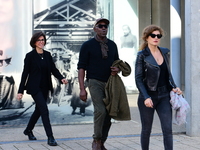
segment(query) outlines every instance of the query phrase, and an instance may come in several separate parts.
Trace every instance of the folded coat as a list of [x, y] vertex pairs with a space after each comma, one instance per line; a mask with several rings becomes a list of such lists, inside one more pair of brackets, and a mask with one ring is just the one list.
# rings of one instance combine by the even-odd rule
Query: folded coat
[[[127, 94], [122, 80], [121, 79], [121, 78], [118, 74], [114, 76], [110, 75], [110, 76], [107, 82], [105, 89], [106, 98], [104, 99], [103, 100], [106, 106], [106, 108], [108, 112], [111, 117], [112, 118], [116, 120], [120, 120], [122, 121], [129, 120], [131, 119], [130, 110], [128, 102]], [[128, 63], [124, 62], [121, 60], [117, 60], [113, 63], [112, 67], [117, 67], [120, 69], [123, 76], [127, 76], [130, 75], [131, 71], [131, 68]]]
[[172, 91], [171, 90], [170, 95], [171, 99], [170, 100], [171, 106], [172, 104], [172, 109], [175, 110], [174, 123], [174, 124], [181, 125], [185, 123], [186, 123], [186, 116], [190, 109], [190, 107], [188, 103], [183, 97], [182, 95], [178, 95], [178, 94]]

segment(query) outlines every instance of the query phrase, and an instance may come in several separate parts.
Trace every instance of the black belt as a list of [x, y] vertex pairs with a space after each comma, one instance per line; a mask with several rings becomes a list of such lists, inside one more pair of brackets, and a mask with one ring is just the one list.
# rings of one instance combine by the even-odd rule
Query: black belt
[[163, 87], [159, 87], [158, 86], [157, 91], [161, 92], [165, 92], [169, 91], [167, 87], [168, 86], [161, 86]]

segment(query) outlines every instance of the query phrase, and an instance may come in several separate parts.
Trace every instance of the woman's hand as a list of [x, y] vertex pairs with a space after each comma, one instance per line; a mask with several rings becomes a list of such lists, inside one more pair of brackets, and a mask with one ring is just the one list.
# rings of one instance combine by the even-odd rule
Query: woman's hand
[[144, 102], [145, 106], [148, 107], [153, 108], [153, 103], [151, 99], [152, 98], [147, 98]]
[[69, 82], [65, 79], [63, 79], [61, 80], [63, 84], [67, 84]]
[[22, 99], [23, 95], [22, 93], [18, 93], [17, 95], [17, 99], [20, 100]]
[[175, 88], [174, 88], [171, 90], [179, 95], [183, 94], [182, 93], [182, 92], [179, 87]]

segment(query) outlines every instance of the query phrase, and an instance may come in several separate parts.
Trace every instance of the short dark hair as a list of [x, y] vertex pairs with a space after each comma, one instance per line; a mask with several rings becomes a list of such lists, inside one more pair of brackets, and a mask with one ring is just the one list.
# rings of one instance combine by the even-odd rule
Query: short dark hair
[[39, 37], [43, 36], [44, 38], [44, 45], [46, 45], [46, 35], [41, 31], [39, 32], [34, 33], [30, 41], [30, 44], [32, 48], [36, 48], [36, 45], [35, 44], [39, 38]]

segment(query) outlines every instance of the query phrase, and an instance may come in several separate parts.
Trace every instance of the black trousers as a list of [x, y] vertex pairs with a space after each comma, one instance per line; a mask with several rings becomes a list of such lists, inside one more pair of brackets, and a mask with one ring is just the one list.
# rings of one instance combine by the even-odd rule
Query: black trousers
[[48, 91], [46, 90], [42, 91], [40, 91], [36, 94], [35, 95], [31, 95], [34, 100], [36, 105], [35, 108], [35, 109], [30, 119], [26, 129], [29, 130], [33, 130], [33, 129], [39, 118], [41, 115], [41, 117], [45, 131], [47, 136], [51, 136], [53, 135], [51, 126], [49, 116], [49, 111], [47, 105], [47, 101]]
[[169, 91], [165, 88], [161, 88], [157, 91], [153, 92], [148, 92], [149, 96], [150, 95], [153, 102], [154, 106], [153, 108], [146, 107], [144, 104], [144, 100], [145, 100], [142, 95], [143, 94], [139, 94], [138, 103], [140, 114], [142, 126], [141, 139], [141, 144], [142, 150], [149, 150], [149, 145], [150, 137], [152, 126], [154, 116], [154, 112], [156, 111], [159, 117], [161, 124], [164, 140], [164, 144], [165, 150], [173, 150], [173, 145], [172, 126], [172, 111], [170, 102], [170, 98]]

